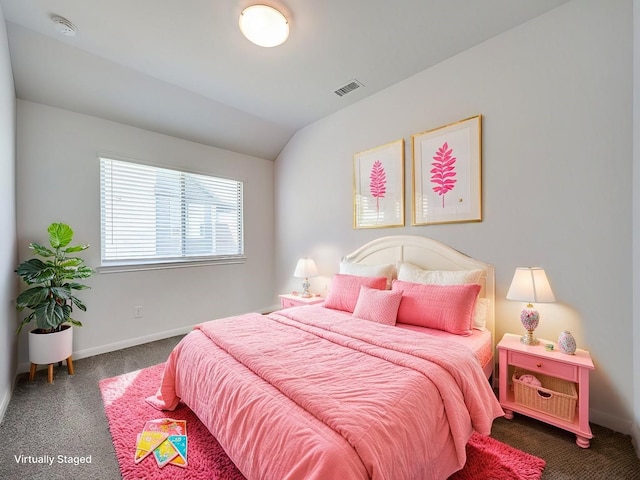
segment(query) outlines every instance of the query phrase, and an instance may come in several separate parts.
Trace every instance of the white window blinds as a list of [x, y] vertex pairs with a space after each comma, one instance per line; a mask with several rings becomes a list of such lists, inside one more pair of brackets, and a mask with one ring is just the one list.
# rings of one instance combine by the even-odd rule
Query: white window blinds
[[243, 186], [242, 182], [110, 159], [100, 157], [101, 221], [101, 244], [102, 266], [109, 266], [233, 259], [243, 257]]

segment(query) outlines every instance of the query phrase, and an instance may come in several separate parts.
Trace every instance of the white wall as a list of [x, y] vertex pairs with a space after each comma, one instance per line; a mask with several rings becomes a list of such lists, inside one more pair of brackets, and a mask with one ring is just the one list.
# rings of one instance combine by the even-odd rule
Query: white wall
[[15, 332], [17, 318], [14, 303], [17, 283], [14, 271], [17, 258], [15, 195], [15, 167], [16, 105], [15, 92], [9, 54], [5, 23], [3, 13], [0, 6], [0, 106], [0, 177], [0, 223], [2, 230], [0, 237], [0, 422], [10, 400], [16, 366], [16, 358], [17, 344]]
[[[336, 269], [340, 257], [373, 238], [394, 234], [413, 234], [433, 237], [495, 266], [497, 286], [497, 334], [523, 331], [517, 316], [523, 305], [503, 300], [516, 266], [538, 265], [545, 267], [559, 303], [538, 305], [541, 315], [540, 337], [555, 340], [562, 329], [571, 329], [580, 347], [590, 349], [597, 370], [591, 376], [591, 420], [621, 431], [630, 431], [633, 415], [632, 233], [631, 228], [632, 182], [632, 0], [576, 0], [492, 39], [299, 131], [276, 160], [276, 285], [282, 292], [300, 287], [291, 276], [298, 256], [314, 256], [324, 277], [314, 279], [313, 288], [321, 292]], [[484, 221], [475, 223], [364, 230], [352, 230], [352, 154], [404, 137], [405, 141], [407, 221], [410, 225], [411, 183], [411, 135], [478, 114], [483, 114], [483, 170]]]
[[[269, 307], [273, 299], [273, 162], [214, 148], [39, 104], [18, 100], [17, 105], [18, 130], [17, 201], [17, 225], [19, 256], [21, 261], [30, 256], [28, 244], [33, 241], [47, 243], [46, 229], [52, 221], [69, 223], [75, 231], [74, 243], [89, 243], [92, 247], [82, 253], [88, 265], [94, 268], [100, 266], [100, 215], [98, 154], [106, 152], [163, 166], [183, 168], [196, 172], [245, 181], [245, 250], [247, 262], [240, 265], [219, 265], [124, 273], [96, 274], [86, 282], [92, 289], [81, 292], [88, 309], [75, 315], [85, 326], [74, 331], [74, 357], [78, 358], [188, 331], [192, 325], [207, 320]], [[19, 358], [21, 371], [27, 364], [26, 333], [20, 337]], [[143, 319], [133, 319], [134, 306], [143, 306]]]

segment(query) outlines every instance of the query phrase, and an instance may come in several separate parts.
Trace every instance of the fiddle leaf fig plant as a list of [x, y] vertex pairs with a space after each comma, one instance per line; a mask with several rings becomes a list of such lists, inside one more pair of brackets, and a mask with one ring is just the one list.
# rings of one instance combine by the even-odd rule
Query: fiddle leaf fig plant
[[16, 302], [17, 309], [21, 311], [26, 308], [32, 311], [21, 321], [18, 332], [31, 321], [35, 321], [37, 328], [46, 333], [60, 331], [63, 324], [69, 323], [75, 326], [83, 326], [80, 322], [71, 317], [74, 306], [85, 312], [87, 306], [75, 295], [76, 291], [91, 288], [74, 280], [89, 278], [95, 272], [84, 264], [84, 260], [71, 254], [86, 250], [90, 245], [80, 245], [70, 246], [74, 233], [70, 226], [63, 223], [52, 223], [48, 228], [50, 248], [36, 243], [31, 243], [29, 247], [39, 258], [33, 258], [20, 263], [15, 271], [30, 287], [18, 295]]

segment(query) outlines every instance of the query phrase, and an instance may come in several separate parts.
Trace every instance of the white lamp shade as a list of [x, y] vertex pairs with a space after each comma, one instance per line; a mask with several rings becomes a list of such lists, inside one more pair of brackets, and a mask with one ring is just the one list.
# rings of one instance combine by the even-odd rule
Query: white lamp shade
[[264, 47], [273, 47], [281, 44], [288, 38], [289, 32], [289, 26], [288, 21], [282, 13], [271, 7], [264, 5], [253, 5], [242, 11], [239, 20], [239, 26], [241, 31], [247, 39], [257, 45]]
[[318, 272], [315, 262], [311, 259], [307, 258], [301, 258], [297, 263], [295, 271], [293, 276], [297, 278], [307, 278], [317, 276]]
[[555, 298], [544, 269], [539, 267], [518, 267], [516, 270], [506, 297], [507, 299], [532, 303], [546, 303], [555, 302]]

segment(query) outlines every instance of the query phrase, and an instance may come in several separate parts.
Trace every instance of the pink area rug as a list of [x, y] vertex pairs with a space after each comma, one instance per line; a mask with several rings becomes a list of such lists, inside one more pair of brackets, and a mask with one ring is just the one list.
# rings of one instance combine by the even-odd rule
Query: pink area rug
[[[159, 384], [164, 364], [154, 366], [100, 381], [100, 388], [119, 466], [124, 480], [160, 480], [164, 479], [179, 480], [245, 480], [244, 476], [240, 473], [215, 439], [190, 409], [182, 405], [172, 412], [160, 412], [146, 403], [144, 398], [155, 393]], [[504, 480], [540, 480], [545, 461], [490, 438], [474, 433], [467, 446], [467, 463], [463, 469], [452, 476], [449, 480], [476, 480], [481, 479]], [[137, 435], [144, 429], [145, 421], [165, 417], [187, 421], [188, 453], [188, 464], [185, 468], [169, 464], [160, 469], [151, 455], [136, 465], [134, 461]]]
[[514, 448], [492, 438], [478, 434], [474, 432], [466, 447], [467, 457], [467, 462], [464, 468], [451, 476], [449, 480], [477, 480], [481, 479], [502, 480], [539, 480], [546, 463], [543, 459]]

